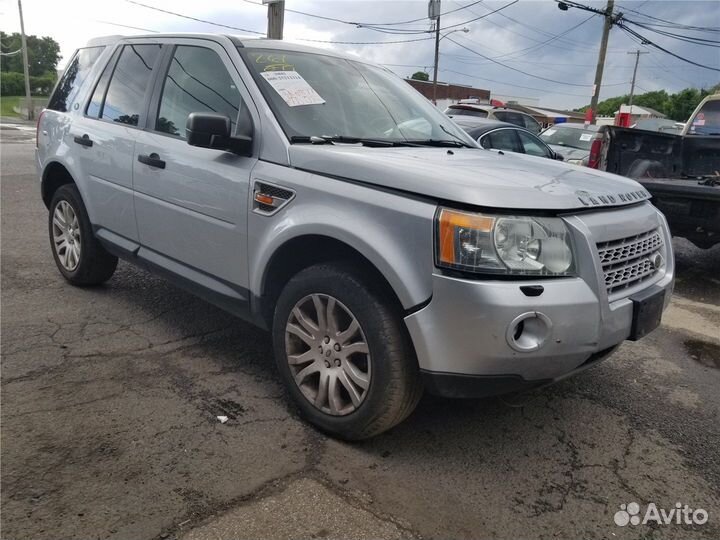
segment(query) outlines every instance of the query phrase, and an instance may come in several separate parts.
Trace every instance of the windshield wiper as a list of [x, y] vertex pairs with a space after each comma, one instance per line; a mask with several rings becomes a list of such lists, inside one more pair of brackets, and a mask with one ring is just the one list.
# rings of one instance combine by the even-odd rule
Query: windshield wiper
[[334, 143], [353, 144], [361, 144], [368, 147], [387, 147], [410, 146], [419, 146], [410, 142], [357, 137], [353, 137], [338, 135], [330, 136], [324, 135], [322, 136], [292, 136], [289, 140], [293, 143], [330, 144]]
[[455, 148], [461, 147], [474, 148], [469, 145], [463, 142], [449, 139], [436, 139], [416, 140], [414, 139], [409, 142], [416, 146], [450, 147]]

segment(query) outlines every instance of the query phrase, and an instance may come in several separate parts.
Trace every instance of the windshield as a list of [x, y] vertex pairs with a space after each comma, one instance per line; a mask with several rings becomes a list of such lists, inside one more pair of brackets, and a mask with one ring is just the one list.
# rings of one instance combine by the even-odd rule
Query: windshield
[[309, 137], [336, 138], [399, 142], [450, 141], [474, 147], [478, 146], [466, 134], [406, 82], [388, 71], [359, 62], [313, 53], [264, 49], [238, 48], [239, 52], [248, 66], [256, 82], [288, 137], [292, 140], [306, 142]]
[[568, 128], [555, 126], [547, 129], [538, 136], [547, 144], [563, 146], [585, 150], [590, 150], [593, 138], [596, 132], [577, 128]]
[[720, 135], [720, 100], [712, 100], [706, 102], [690, 122], [689, 133], [697, 135]]

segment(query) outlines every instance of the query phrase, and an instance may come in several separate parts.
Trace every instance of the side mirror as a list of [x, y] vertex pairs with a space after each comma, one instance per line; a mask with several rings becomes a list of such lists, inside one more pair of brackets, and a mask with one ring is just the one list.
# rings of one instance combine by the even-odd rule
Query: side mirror
[[231, 137], [231, 121], [229, 117], [215, 113], [197, 112], [189, 114], [186, 124], [186, 138], [189, 145], [220, 150], [227, 150], [242, 155], [250, 155], [252, 148], [252, 139], [248, 137]]
[[561, 161], [565, 161], [565, 159], [563, 155], [557, 152], [553, 152], [553, 159]]

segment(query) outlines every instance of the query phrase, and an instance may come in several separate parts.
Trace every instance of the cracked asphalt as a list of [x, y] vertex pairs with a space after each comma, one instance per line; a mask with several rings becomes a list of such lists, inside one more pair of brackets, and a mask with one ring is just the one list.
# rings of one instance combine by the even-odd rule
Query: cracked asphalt
[[[268, 335], [124, 262], [104, 287], [79, 289], [64, 282], [53, 265], [46, 230], [47, 212], [40, 199], [32, 158], [34, 132], [2, 128], [2, 254], [1, 469], [2, 533], [3, 539], [333, 538], [720, 538], [720, 275], [720, 246], [706, 252], [677, 239], [678, 278], [675, 297], [660, 329], [638, 343], [626, 342], [610, 360], [569, 380], [533, 394], [503, 399], [452, 401], [425, 396], [414, 414], [397, 428], [368, 442], [349, 444], [329, 439], [301, 422], [275, 376]], [[705, 525], [615, 525], [613, 515], [630, 501], [671, 510], [677, 502], [708, 511]], [[220, 424], [215, 416], [228, 415], [228, 423]]]

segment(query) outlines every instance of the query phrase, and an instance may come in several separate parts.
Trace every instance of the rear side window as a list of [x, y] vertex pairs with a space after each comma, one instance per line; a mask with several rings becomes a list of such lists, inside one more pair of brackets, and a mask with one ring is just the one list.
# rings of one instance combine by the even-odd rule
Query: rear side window
[[101, 118], [129, 125], [137, 126], [145, 103], [145, 95], [153, 69], [160, 54], [162, 45], [153, 44], [151, 45], [126, 45], [123, 49], [113, 72], [102, 107]]
[[523, 119], [526, 127], [529, 131], [536, 133], [540, 131], [541, 127], [539, 123], [531, 116], [527, 115], [523, 115]]
[[241, 100], [241, 96], [227, 69], [216, 52], [208, 48], [193, 46], [177, 46], [165, 78], [155, 130], [184, 138], [187, 116], [193, 112], [215, 112], [229, 117], [232, 124], [232, 132], [235, 132]]
[[76, 98], [79, 91], [95, 63], [105, 47], [89, 47], [78, 50], [71, 60], [48, 103], [48, 108], [57, 111], [66, 112], [70, 109]]
[[505, 111], [499, 111], [495, 113], [495, 117], [499, 120], [517, 125], [521, 127], [526, 127], [522, 115], [517, 113]]
[[105, 68], [94, 90], [86, 110], [86, 115], [95, 118], [99, 118], [102, 111], [102, 106], [103, 102], [110, 78], [113, 72], [114, 67], [120, 52], [119, 48], [114, 53]]

